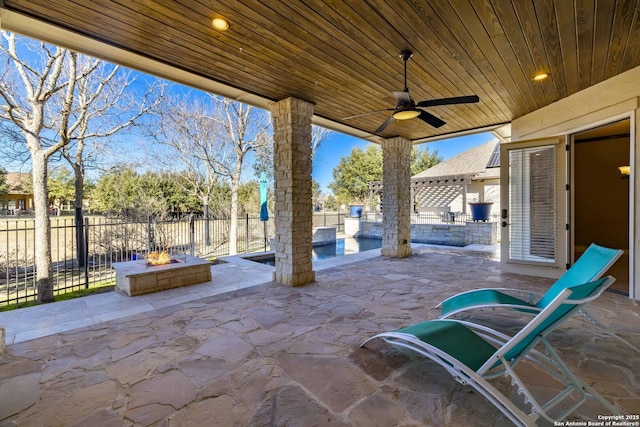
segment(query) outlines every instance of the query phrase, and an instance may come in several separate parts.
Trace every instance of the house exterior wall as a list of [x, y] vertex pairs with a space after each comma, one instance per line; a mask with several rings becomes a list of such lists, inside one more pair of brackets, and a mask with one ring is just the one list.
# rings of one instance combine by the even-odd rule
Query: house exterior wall
[[0, 206], [1, 214], [6, 215], [11, 215], [18, 214], [33, 210], [33, 195], [23, 189], [30, 186], [31, 180], [31, 174], [27, 173], [11, 172], [7, 172], [3, 177], [9, 188], [8, 194], [0, 195]]
[[0, 197], [0, 209], [10, 211], [9, 214], [14, 214], [16, 210], [33, 210], [33, 199], [32, 195], [12, 194], [7, 194]]
[[637, 145], [640, 140], [640, 67], [636, 67], [603, 82], [512, 121], [511, 130], [511, 142], [562, 135], [567, 135], [625, 118], [631, 118], [631, 158], [632, 174], [630, 184], [630, 229], [629, 242], [632, 285], [630, 291], [630, 297], [637, 299], [640, 295], [640, 284], [637, 279], [640, 268], [640, 260], [636, 254], [640, 249], [640, 242], [637, 237], [637, 230], [640, 230], [640, 196], [638, 192], [640, 188], [640, 174], [635, 172], [640, 165], [640, 150]]

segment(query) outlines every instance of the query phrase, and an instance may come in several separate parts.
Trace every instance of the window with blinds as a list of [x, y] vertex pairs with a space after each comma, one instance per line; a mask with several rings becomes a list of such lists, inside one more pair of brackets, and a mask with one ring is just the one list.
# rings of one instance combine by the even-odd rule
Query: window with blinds
[[509, 256], [511, 260], [515, 261], [549, 263], [555, 263], [556, 257], [556, 193], [555, 189], [556, 175], [556, 148], [553, 145], [509, 150], [509, 189], [510, 243]]

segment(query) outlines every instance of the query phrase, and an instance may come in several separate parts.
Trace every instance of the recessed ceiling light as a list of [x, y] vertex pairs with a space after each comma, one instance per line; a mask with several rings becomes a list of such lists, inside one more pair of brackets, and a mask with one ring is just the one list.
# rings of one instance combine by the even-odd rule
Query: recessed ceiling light
[[212, 26], [217, 30], [224, 31], [228, 29], [229, 27], [229, 22], [225, 19], [221, 17], [217, 17], [212, 20]]
[[544, 72], [540, 72], [535, 75], [534, 74], [533, 80], [536, 81], [541, 81], [547, 78], [548, 78], [549, 74]]

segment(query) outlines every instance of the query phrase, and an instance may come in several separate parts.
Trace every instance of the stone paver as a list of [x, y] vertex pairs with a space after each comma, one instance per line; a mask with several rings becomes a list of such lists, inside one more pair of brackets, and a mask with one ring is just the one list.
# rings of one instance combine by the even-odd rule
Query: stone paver
[[[461, 290], [486, 286], [546, 289], [551, 280], [500, 273], [499, 264], [489, 254], [428, 247], [414, 247], [413, 255], [403, 259], [379, 257], [317, 271], [315, 282], [295, 288], [272, 283], [182, 302], [27, 341], [8, 344], [0, 362], [0, 426], [404, 426], [510, 425], [501, 414], [473, 389], [460, 385], [437, 364], [378, 341], [360, 349], [357, 344], [372, 334], [437, 317], [436, 303]], [[577, 374], [629, 413], [640, 412], [640, 354], [609, 338], [600, 338], [572, 323], [553, 333], [553, 343]], [[589, 310], [636, 345], [640, 346], [640, 309], [626, 297], [608, 291]], [[554, 385], [527, 363], [522, 373], [534, 383], [534, 390], [544, 392]], [[495, 321], [495, 314], [477, 316], [481, 320], [504, 326], [520, 319], [510, 317]], [[594, 417], [605, 410], [594, 403], [581, 415]], [[508, 394], [515, 393], [505, 381], [497, 385]]]

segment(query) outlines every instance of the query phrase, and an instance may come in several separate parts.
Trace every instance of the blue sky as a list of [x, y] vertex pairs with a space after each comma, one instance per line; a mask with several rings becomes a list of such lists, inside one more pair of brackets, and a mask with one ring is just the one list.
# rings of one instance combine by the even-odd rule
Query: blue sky
[[[312, 175], [314, 180], [318, 182], [325, 193], [328, 193], [327, 185], [333, 180], [333, 170], [337, 165], [342, 157], [349, 156], [353, 148], [359, 147], [365, 149], [370, 142], [343, 134], [339, 133], [334, 133], [332, 137], [327, 141], [320, 145], [314, 158]], [[473, 147], [480, 145], [495, 138], [491, 133], [479, 133], [481, 134], [470, 135], [438, 141], [425, 144], [431, 152], [437, 151], [441, 158], [446, 160]]]
[[[357, 147], [365, 149], [371, 143], [358, 138], [339, 133], [333, 132], [330, 138], [319, 147], [314, 159], [312, 176], [320, 185], [324, 192], [328, 192], [327, 186], [333, 179], [333, 170], [338, 164], [341, 158], [349, 156], [353, 148]], [[444, 140], [426, 144], [432, 152], [436, 150], [442, 158], [446, 160], [468, 149], [486, 142], [494, 138], [490, 133], [481, 133], [483, 134], [472, 135]], [[116, 144], [122, 139], [127, 142], [121, 150], [126, 153], [126, 160], [120, 159], [111, 159], [117, 163], [134, 160], [140, 161], [138, 144], [132, 143], [137, 137], [126, 131], [122, 138], [114, 138], [111, 143]], [[30, 167], [15, 161], [9, 161], [2, 165], [9, 171], [27, 171]], [[150, 77], [145, 74], [133, 71], [137, 78], [131, 89], [135, 91], [141, 80], [145, 81]], [[185, 86], [175, 84], [169, 89], [183, 94], [193, 90]], [[253, 179], [250, 173], [245, 172], [244, 179]], [[203, 93], [194, 89], [193, 94], [199, 95]]]

